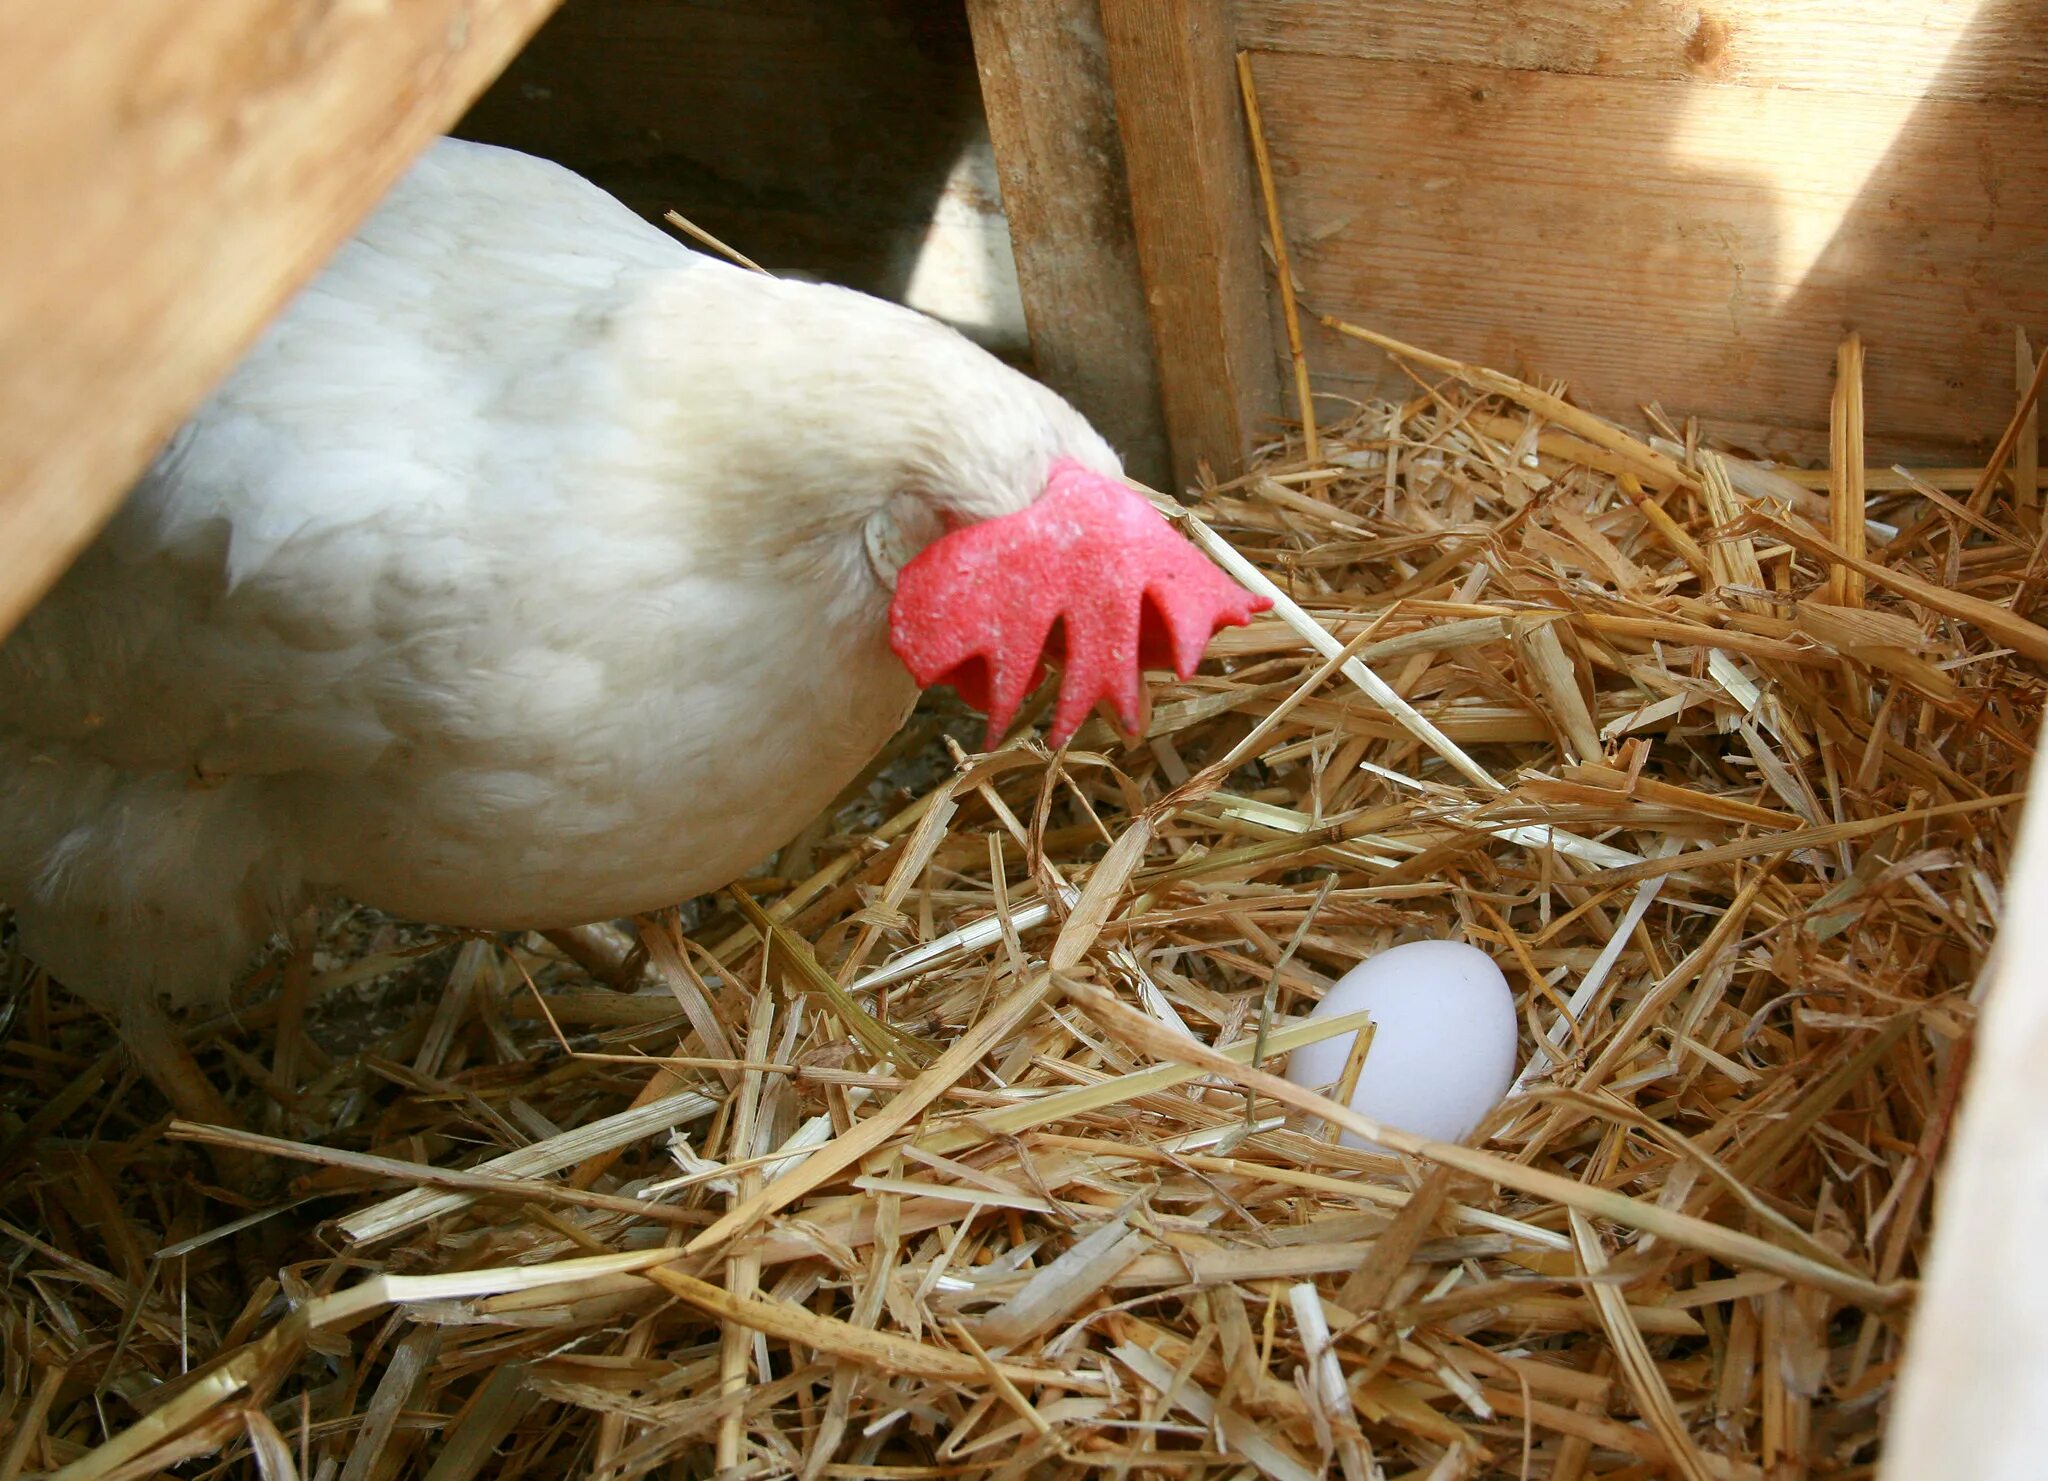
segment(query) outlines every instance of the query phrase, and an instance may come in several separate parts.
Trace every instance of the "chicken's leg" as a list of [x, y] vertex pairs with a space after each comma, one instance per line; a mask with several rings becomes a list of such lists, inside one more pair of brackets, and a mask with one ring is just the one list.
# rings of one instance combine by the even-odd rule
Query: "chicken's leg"
[[644, 957], [635, 943], [607, 923], [543, 931], [541, 935], [596, 980], [621, 991], [632, 991], [639, 978]]
[[178, 1114], [187, 1120], [232, 1127], [240, 1123], [223, 1098], [208, 1079], [185, 1044], [181, 1033], [150, 995], [144, 993], [122, 1004], [115, 1021], [121, 1038], [144, 1075], [164, 1094]]
[[[241, 1130], [245, 1125], [201, 1069], [179, 1029], [150, 996], [143, 995], [123, 1005], [116, 1018], [118, 1032], [138, 1068], [165, 1096], [179, 1117], [189, 1121]], [[209, 1146], [204, 1150], [220, 1187], [261, 1205], [276, 1197], [279, 1174], [270, 1160], [243, 1150]]]

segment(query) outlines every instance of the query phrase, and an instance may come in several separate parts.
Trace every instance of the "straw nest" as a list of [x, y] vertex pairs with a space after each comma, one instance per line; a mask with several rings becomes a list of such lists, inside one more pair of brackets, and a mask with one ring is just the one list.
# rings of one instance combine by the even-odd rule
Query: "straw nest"
[[[171, 1125], [97, 1019], [12, 960], [0, 1098], [0, 1476], [535, 1477], [1477, 1477], [1868, 1475], [1873, 1468], [1999, 903], [2048, 634], [2024, 618], [2040, 592], [2034, 469], [1864, 475], [1858, 356], [1844, 350], [1834, 482], [1702, 450], [1681, 426], [1641, 440], [1507, 376], [1395, 346], [1419, 390], [1268, 451], [1254, 475], [1211, 492], [1190, 532], [1277, 608], [1218, 641], [1201, 676], [1158, 689], [1145, 736], [1129, 744], [1097, 722], [1057, 757], [1024, 735], [991, 755], [947, 759], [929, 722], [846, 807], [727, 895], [571, 943], [413, 935], [351, 915], [256, 977], [237, 1014], [192, 1026], [191, 1040], [261, 1139]], [[1519, 1091], [1469, 1148], [1383, 1134], [1400, 1158], [1352, 1152], [1276, 1072], [1311, 1006], [1343, 971], [1397, 941], [1452, 936], [1483, 945], [1514, 981], [1526, 1029]]]

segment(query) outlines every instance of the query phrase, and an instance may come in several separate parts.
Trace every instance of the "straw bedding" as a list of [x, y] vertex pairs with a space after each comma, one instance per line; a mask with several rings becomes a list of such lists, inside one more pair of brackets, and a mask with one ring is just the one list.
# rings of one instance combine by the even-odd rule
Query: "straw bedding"
[[[1254, 474], [1209, 493], [1193, 532], [1241, 575], [1291, 599], [1220, 641], [1197, 679], [1161, 687], [1135, 744], [1096, 722], [1058, 757], [1023, 737], [986, 757], [947, 751], [935, 708], [852, 800], [730, 893], [578, 943], [605, 981], [538, 938], [457, 939], [341, 914], [255, 977], [236, 1012], [189, 1030], [254, 1135], [173, 1126], [98, 1021], [17, 958], [6, 960], [0, 1091], [0, 1481], [61, 1466], [66, 1477], [1043, 1477], [1773, 1477], [1872, 1473], [1956, 1098], [2042, 693], [2035, 468], [1864, 477], [1858, 358], [1844, 352], [1834, 480], [1714, 455], [1676, 424], [1638, 439], [1541, 388], [1398, 346], [1417, 391], [1266, 450]], [[1383, 1134], [1399, 1158], [1341, 1149], [1316, 1100], [1274, 1079], [1309, 1007], [1347, 967], [1398, 941], [1447, 935], [1484, 946], [1510, 974], [1526, 1024], [1519, 1091], [1468, 1149]]]

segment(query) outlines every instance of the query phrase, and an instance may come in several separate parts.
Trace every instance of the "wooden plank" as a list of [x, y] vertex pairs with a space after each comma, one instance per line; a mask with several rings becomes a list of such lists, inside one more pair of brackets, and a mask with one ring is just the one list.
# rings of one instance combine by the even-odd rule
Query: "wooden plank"
[[[1565, 377], [1588, 406], [1626, 418], [1651, 398], [1773, 456], [1824, 454], [1835, 346], [1845, 327], [1859, 329], [1867, 346], [1871, 461], [1962, 462], [1957, 449], [1995, 439], [2011, 411], [2012, 326], [2048, 321], [2048, 107], [1998, 102], [1963, 103], [1314, 56], [1262, 54], [1255, 63], [1289, 231], [1306, 302], [1455, 358]], [[1411, 386], [1375, 352], [1324, 336], [1310, 352], [1320, 374], [1351, 389], [1404, 392]]]
[[2042, 1272], [2042, 1211], [2048, 1207], [2048, 1079], [2041, 1074], [2043, 1048], [2048, 1046], [2048, 977], [2040, 970], [2048, 945], [2048, 746], [2035, 760], [2032, 790], [2006, 889], [2000, 929], [1986, 979], [1990, 990], [1968, 1044], [1972, 1053], [1962, 1109], [1943, 1167], [1932, 1245], [1881, 1465], [1885, 1481], [1940, 1477], [2019, 1481], [2039, 1475], [2048, 1447], [2048, 1277]]
[[106, 0], [87, 6], [32, 4], [0, 7], [0, 153], [0, 213], [12, 226], [0, 236], [0, 552], [0, 635], [12, 626], [97, 529], [141, 468], [289, 295], [348, 233], [424, 144], [453, 120], [554, 5], [555, 0], [412, 0], [404, 5], [340, 5], [318, 0]]
[[1096, 0], [970, 0], [967, 6], [1036, 369], [1044, 381], [1072, 401], [1120, 452], [1133, 476], [1162, 487], [1170, 475], [1165, 430], [1104, 38]]
[[1250, 49], [1373, 59], [1482, 65], [1615, 77], [1683, 79], [1911, 98], [1989, 98], [2048, 103], [2048, 11], [2020, 0], [1679, 0], [1520, 0], [1512, 5], [1484, 0], [1238, 0], [1239, 43]]
[[[2030, 507], [2039, 503], [2040, 406], [2037, 399], [2029, 408], [2015, 448], [2013, 483], [2019, 504]], [[2038, 366], [2024, 327], [2015, 327], [2015, 387], [2023, 401], [2032, 384]]]
[[1176, 481], [1192, 486], [1204, 464], [1220, 477], [1234, 473], [1279, 406], [1279, 377], [1247, 141], [1236, 80], [1234, 41], [1224, 0], [1102, 0], [1101, 13], [1130, 188], [1134, 224]]

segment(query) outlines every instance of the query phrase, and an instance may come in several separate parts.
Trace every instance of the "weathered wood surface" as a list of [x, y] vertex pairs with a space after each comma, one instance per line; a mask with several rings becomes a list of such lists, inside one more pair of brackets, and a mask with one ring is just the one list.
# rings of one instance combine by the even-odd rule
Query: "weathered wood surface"
[[[2048, 324], [2048, 109], [2026, 102], [1903, 99], [1870, 94], [1269, 51], [1255, 62], [1296, 268], [1307, 304], [1455, 357], [1567, 378], [1587, 405], [1623, 417], [1650, 399], [1770, 453], [1804, 457], [1824, 454], [1835, 346], [1846, 329], [1860, 330], [1867, 346], [1872, 460], [1927, 459], [1996, 437], [2009, 413], [2013, 326]], [[1352, 391], [1403, 392], [1411, 385], [1374, 351], [1320, 335], [1310, 354], [1326, 385]], [[2020, 50], [2015, 64], [2029, 87], [2038, 81]]]
[[1910, 98], [1995, 99], [2048, 103], [2048, 42], [2032, 0], [1614, 0], [1288, 0], [1237, 0], [1238, 43], [1253, 50], [1489, 66], [1618, 77], [1681, 79]]
[[94, 5], [20, 4], [0, 7], [0, 156], [0, 551], [0, 633], [12, 626], [92, 535], [142, 467], [289, 295], [351, 230], [421, 147], [460, 115], [556, 0], [411, 0], [405, 5], [348, 5], [316, 0], [104, 0]]
[[1275, 341], [1247, 141], [1237, 86], [1229, 9], [1221, 0], [1102, 0], [1101, 10], [1129, 182], [1134, 222], [1176, 481], [1191, 485], [1204, 464], [1221, 477], [1238, 470], [1251, 443], [1267, 433], [1280, 403]]
[[1147, 318], [1123, 156], [1096, 0], [969, 0], [967, 8], [1011, 234], [1036, 373], [1075, 404], [1123, 455], [1129, 472], [1157, 486], [1170, 477], [1160, 394]]

